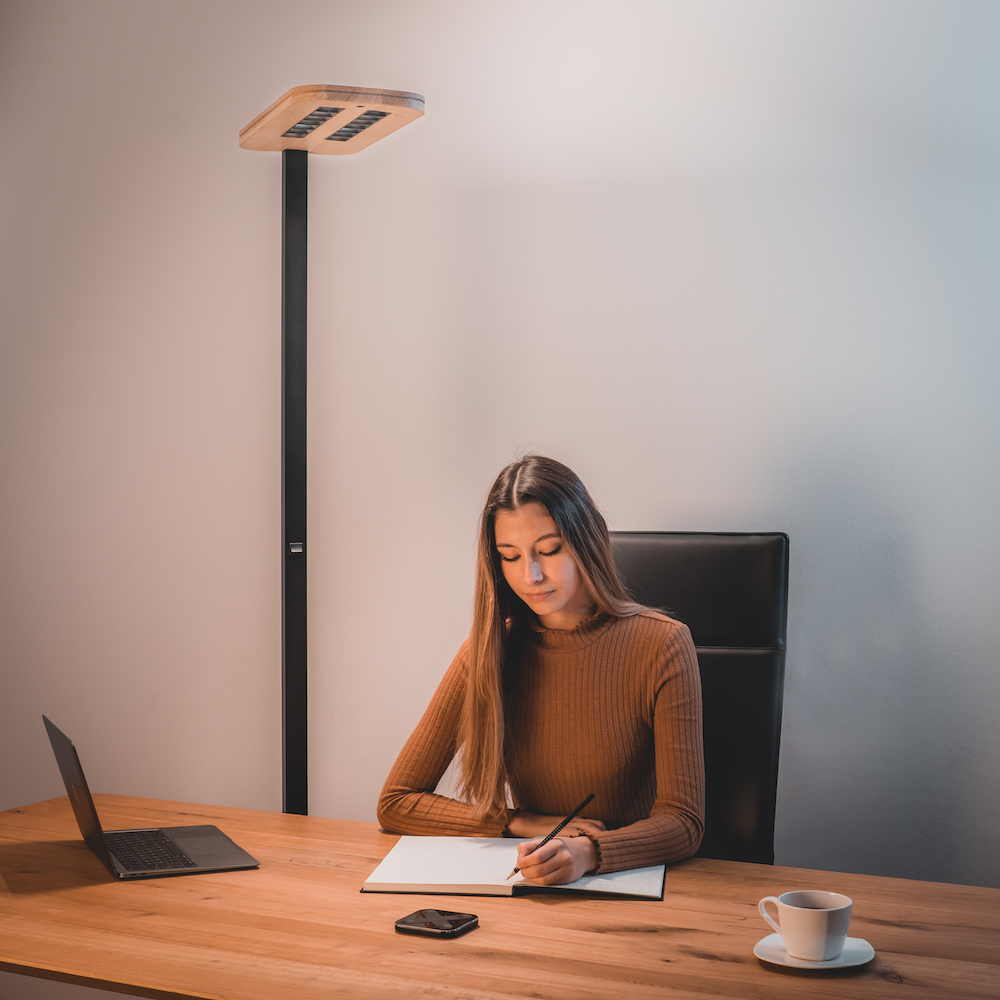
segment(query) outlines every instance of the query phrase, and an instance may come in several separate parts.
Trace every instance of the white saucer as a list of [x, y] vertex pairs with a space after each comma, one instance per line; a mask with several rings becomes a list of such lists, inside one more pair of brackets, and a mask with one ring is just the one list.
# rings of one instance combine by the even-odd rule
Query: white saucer
[[788, 956], [782, 938], [777, 934], [771, 934], [757, 943], [753, 950], [755, 956], [762, 961], [791, 968], [815, 970], [840, 969], [863, 965], [873, 959], [875, 955], [874, 948], [864, 939], [847, 937], [842, 955], [828, 961], [809, 961]]

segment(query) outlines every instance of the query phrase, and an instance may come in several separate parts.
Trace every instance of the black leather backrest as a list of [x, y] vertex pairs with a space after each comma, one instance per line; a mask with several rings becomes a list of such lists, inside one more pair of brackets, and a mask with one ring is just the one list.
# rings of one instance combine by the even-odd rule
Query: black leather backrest
[[706, 769], [706, 834], [698, 856], [773, 864], [773, 837], [783, 684], [787, 607], [788, 537], [782, 533], [612, 532], [611, 538], [616, 564], [629, 591], [638, 602], [663, 610], [689, 626], [698, 652], [702, 680]]
[[665, 609], [689, 626], [696, 646], [740, 646], [749, 647], [784, 646], [785, 638], [787, 598], [788, 542], [785, 534], [690, 533], [656, 532], [614, 532], [612, 538], [616, 564], [628, 589], [640, 602]]

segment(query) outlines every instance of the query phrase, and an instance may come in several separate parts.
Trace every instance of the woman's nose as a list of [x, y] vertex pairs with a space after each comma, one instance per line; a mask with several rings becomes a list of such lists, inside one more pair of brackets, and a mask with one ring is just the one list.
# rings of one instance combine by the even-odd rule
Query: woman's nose
[[528, 558], [525, 563], [527, 582], [530, 584], [540, 583], [543, 578], [543, 574], [540, 563], [537, 559]]

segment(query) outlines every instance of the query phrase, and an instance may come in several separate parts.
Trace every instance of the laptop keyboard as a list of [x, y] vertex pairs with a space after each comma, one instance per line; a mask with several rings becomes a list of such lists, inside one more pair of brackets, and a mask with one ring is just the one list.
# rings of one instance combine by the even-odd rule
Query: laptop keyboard
[[104, 833], [105, 840], [110, 851], [123, 868], [129, 871], [141, 871], [194, 868], [198, 865], [185, 855], [159, 830], [147, 830]]

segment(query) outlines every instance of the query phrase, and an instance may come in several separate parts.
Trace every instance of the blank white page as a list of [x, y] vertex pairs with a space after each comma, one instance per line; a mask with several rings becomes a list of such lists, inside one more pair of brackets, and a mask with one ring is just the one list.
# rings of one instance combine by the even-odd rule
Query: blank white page
[[494, 888], [506, 891], [520, 880], [516, 875], [509, 883], [504, 879], [517, 862], [518, 839], [403, 836], [366, 881], [365, 888], [377, 889], [380, 884], [407, 886], [438, 887], [436, 891], [443, 891], [456, 886]]
[[603, 892], [662, 898], [665, 877], [665, 864], [621, 871], [585, 876], [566, 887], [593, 892]]

